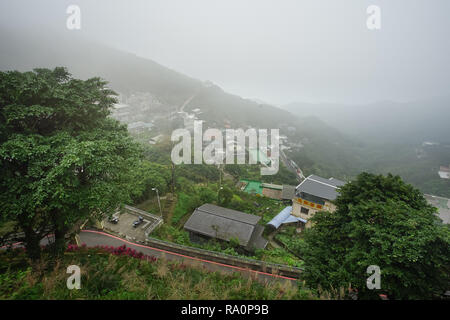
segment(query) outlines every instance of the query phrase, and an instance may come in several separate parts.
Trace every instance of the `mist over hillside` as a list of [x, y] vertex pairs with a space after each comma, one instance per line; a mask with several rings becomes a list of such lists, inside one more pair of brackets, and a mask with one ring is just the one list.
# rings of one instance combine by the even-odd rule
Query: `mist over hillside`
[[[205, 85], [203, 81], [194, 79], [165, 67], [153, 61], [97, 43], [70, 33], [53, 33], [38, 31], [22, 31], [2, 29], [0, 33], [0, 41], [9, 45], [0, 47], [0, 69], [25, 71], [40, 67], [52, 68], [58, 66], [65, 66], [76, 77], [84, 79], [96, 76], [100, 76], [109, 82], [111, 87], [116, 91], [123, 94], [134, 92], [150, 92], [166, 105], [179, 107], [194, 94], [196, 100], [191, 103], [201, 108], [207, 117], [218, 120], [229, 119], [235, 126], [248, 125], [264, 128], [272, 128], [282, 122], [295, 123], [290, 113], [269, 105], [265, 105], [233, 95], [226, 93], [220, 88], [212, 84]], [[214, 113], [209, 117], [208, 112]]]
[[201, 82], [162, 66], [152, 60], [141, 58], [133, 54], [114, 49], [69, 32], [58, 33], [39, 30], [14, 30], [2, 28], [0, 32], [0, 42], [9, 44], [0, 47], [0, 69], [5, 70], [16, 69], [20, 71], [27, 71], [38, 67], [53, 68], [57, 66], [65, 66], [76, 77], [84, 79], [97, 76], [106, 79], [114, 90], [123, 93], [134, 91], [152, 92], [167, 104], [178, 105], [195, 90], [202, 86]]
[[401, 103], [385, 101], [363, 105], [352, 105], [293, 103], [281, 107], [299, 116], [316, 116], [331, 126], [351, 135], [355, 135], [366, 141], [389, 143], [400, 143], [417, 144], [426, 141], [433, 141], [450, 144], [450, 97], [441, 97]]
[[316, 117], [328, 125], [334, 127], [349, 139], [355, 139], [360, 147], [351, 149], [358, 161], [349, 163], [345, 160], [346, 165], [337, 165], [349, 173], [353, 171], [367, 171], [386, 174], [391, 173], [397, 174], [410, 183], [418, 187], [425, 192], [445, 196], [450, 196], [450, 181], [440, 178], [438, 174], [440, 166], [446, 166], [450, 161], [450, 97], [442, 97], [417, 101], [400, 103], [385, 101], [364, 105], [315, 104], [303, 103], [292, 103], [282, 107], [298, 116], [309, 116]]
[[[154, 61], [98, 43], [69, 32], [53, 33], [42, 30], [22, 30], [2, 28], [0, 32], [0, 42], [8, 45], [0, 46], [0, 70], [11, 70], [28, 71], [38, 67], [52, 68], [64, 65], [75, 77], [84, 79], [98, 75], [108, 81], [113, 90], [123, 95], [129, 95], [137, 92], [148, 93], [158, 101], [159, 110], [177, 111], [184, 105], [184, 111], [189, 112], [197, 108], [201, 110], [201, 119], [206, 121], [209, 126], [215, 127], [280, 129], [280, 133], [287, 136], [294, 148], [286, 151], [301, 167], [305, 174], [318, 174], [327, 177], [332, 176], [343, 179], [350, 179], [363, 170], [376, 172], [401, 174], [403, 178], [430, 193], [448, 195], [448, 182], [439, 180], [437, 173], [439, 165], [447, 165], [450, 161], [449, 148], [421, 149], [422, 141], [436, 141], [446, 146], [450, 138], [448, 99], [437, 99], [407, 104], [388, 102], [359, 106], [323, 105], [295, 103], [279, 108], [254, 99], [246, 99], [226, 92], [212, 82], [198, 80], [163, 66]], [[149, 110], [142, 118], [133, 121], [147, 121], [153, 117], [153, 110]], [[424, 157], [417, 156], [424, 153]]]
[[[2, 0], [0, 10], [0, 300], [147, 300], [168, 311], [158, 300], [180, 300], [170, 311], [176, 317], [265, 316], [276, 313], [270, 300], [423, 300], [450, 301], [450, 79], [450, 0], [347, 1], [269, 0], [132, 0]], [[218, 299], [204, 307], [189, 301]], [[246, 302], [261, 299], [265, 304]], [[223, 301], [233, 301], [223, 309]]]
[[259, 128], [278, 128], [284, 132], [288, 126], [295, 127], [299, 139], [317, 135], [311, 127], [320, 127], [317, 134], [323, 136], [329, 130], [328, 140], [332, 144], [342, 137], [318, 119], [312, 120], [308, 117], [298, 117], [287, 111], [262, 102], [243, 98], [226, 92], [211, 82], [198, 80], [163, 66], [152, 60], [139, 57], [131, 53], [124, 52], [69, 32], [56, 33], [43, 30], [17, 30], [2, 28], [0, 32], [0, 42], [8, 45], [0, 46], [0, 71], [12, 70], [27, 71], [37, 68], [53, 68], [59, 66], [67, 67], [69, 71], [75, 77], [83, 79], [98, 76], [108, 81], [113, 90], [121, 94], [129, 94], [135, 92], [149, 92], [162, 103], [164, 108], [178, 108], [188, 101], [184, 111], [189, 111], [195, 108], [201, 108], [203, 119], [215, 124], [220, 128], [227, 122], [234, 128], [253, 126]]

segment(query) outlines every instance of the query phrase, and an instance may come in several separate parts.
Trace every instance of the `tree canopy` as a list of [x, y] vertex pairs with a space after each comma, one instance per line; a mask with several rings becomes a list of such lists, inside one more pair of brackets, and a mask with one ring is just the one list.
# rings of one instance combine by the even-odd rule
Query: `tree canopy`
[[[341, 187], [339, 196], [335, 202], [337, 208], [335, 212], [318, 212], [312, 219], [314, 226], [305, 232], [305, 245], [300, 251], [305, 263], [304, 279], [311, 286], [329, 290], [350, 287], [356, 289], [360, 298], [377, 298], [380, 293], [387, 294], [389, 298], [400, 299], [421, 299], [432, 298], [448, 289], [450, 284], [450, 229], [441, 223], [435, 213], [436, 209], [428, 204], [420, 191], [402, 181], [400, 177], [390, 175], [386, 176], [361, 173], [355, 180]], [[365, 282], [369, 276], [366, 269], [371, 265], [378, 265], [381, 270], [381, 289], [368, 290]]]
[[52, 233], [55, 237], [55, 247], [64, 245], [66, 233], [78, 222], [90, 215], [109, 212], [123, 202], [129, 201], [131, 194], [138, 192], [132, 182], [136, 169], [142, 160], [140, 156], [141, 150], [128, 134], [126, 127], [109, 117], [110, 110], [116, 101], [115, 93], [107, 87], [107, 83], [99, 78], [84, 80], [74, 79], [65, 68], [58, 67], [53, 70], [41, 69], [23, 73], [15, 71], [0, 72], [0, 204], [1, 220], [15, 220], [21, 231], [25, 233], [25, 243], [27, 251], [32, 258], [39, 258], [40, 253], [39, 242], [45, 235]]

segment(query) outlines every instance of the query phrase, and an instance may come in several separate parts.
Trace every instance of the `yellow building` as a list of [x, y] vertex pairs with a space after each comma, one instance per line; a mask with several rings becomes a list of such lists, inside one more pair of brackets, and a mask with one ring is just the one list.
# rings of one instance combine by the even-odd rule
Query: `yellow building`
[[318, 211], [328, 211], [332, 212], [336, 209], [332, 201], [335, 200], [338, 195], [338, 188], [346, 183], [342, 181], [334, 178], [327, 179], [314, 175], [310, 175], [297, 186], [294, 199], [293, 197], [292, 215], [303, 219], [307, 221], [304, 227], [310, 227], [309, 219]]

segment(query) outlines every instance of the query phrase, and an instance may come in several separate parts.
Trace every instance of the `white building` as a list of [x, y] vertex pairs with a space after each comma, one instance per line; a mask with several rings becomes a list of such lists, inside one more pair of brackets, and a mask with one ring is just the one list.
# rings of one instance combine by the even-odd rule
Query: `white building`
[[440, 177], [440, 178], [445, 179], [450, 179], [450, 164], [449, 167], [441, 166], [440, 165], [440, 169], [438, 173]]

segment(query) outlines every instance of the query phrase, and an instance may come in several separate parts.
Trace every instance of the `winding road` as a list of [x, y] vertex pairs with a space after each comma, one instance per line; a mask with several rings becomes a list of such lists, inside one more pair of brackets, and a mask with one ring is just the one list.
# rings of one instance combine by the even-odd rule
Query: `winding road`
[[238, 272], [245, 276], [253, 276], [257, 280], [263, 282], [270, 282], [283, 280], [296, 284], [297, 279], [263, 272], [220, 263], [181, 254], [130, 242], [126, 240], [100, 231], [88, 230], [82, 230], [79, 235], [81, 243], [85, 243], [87, 247], [104, 246], [112, 246], [117, 247], [125, 244], [126, 246], [144, 254], [168, 260], [181, 262], [187, 265], [198, 267], [203, 267], [206, 271], [217, 272], [215, 271], [231, 274], [235, 272]]
[[[277, 281], [283, 281], [290, 282], [294, 285], [296, 285], [297, 279], [275, 274], [268, 273], [264, 272], [216, 262], [165, 250], [131, 242], [113, 235], [104, 232], [92, 230], [82, 230], [78, 235], [80, 240], [80, 244], [84, 244], [88, 247], [105, 246], [109, 246], [118, 247], [124, 245], [144, 254], [169, 261], [176, 261], [191, 266], [204, 269], [210, 272], [219, 272], [228, 274], [232, 274], [236, 272], [248, 277], [250, 276], [263, 283]], [[23, 246], [22, 242], [11, 243], [11, 247], [21, 247]], [[45, 238], [41, 240], [41, 245], [47, 245], [49, 239]], [[6, 249], [6, 246], [1, 246], [0, 249]]]

